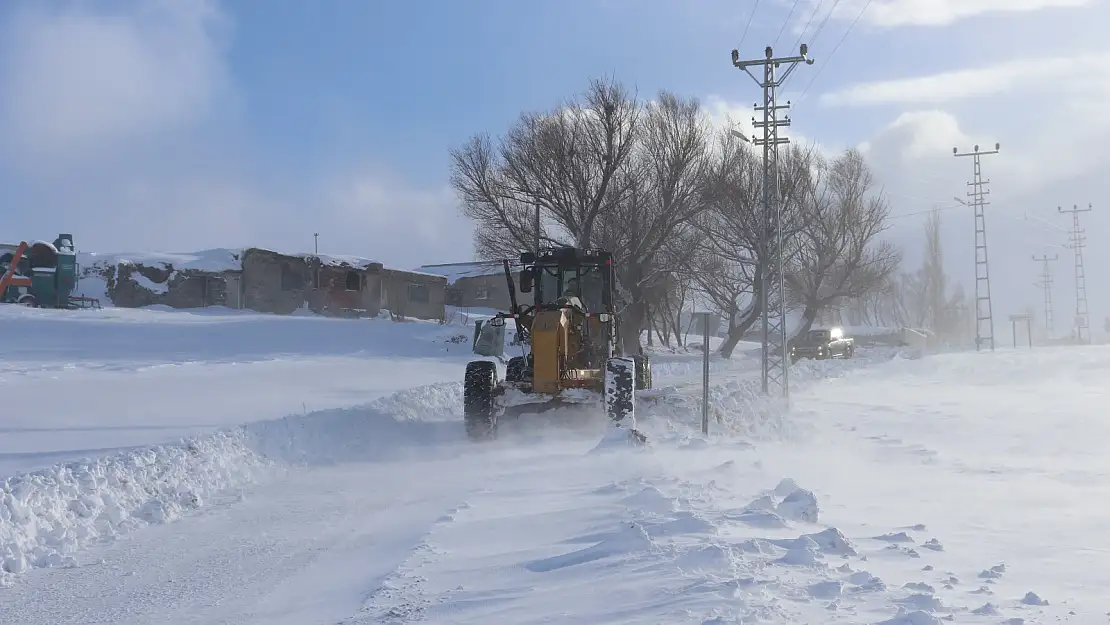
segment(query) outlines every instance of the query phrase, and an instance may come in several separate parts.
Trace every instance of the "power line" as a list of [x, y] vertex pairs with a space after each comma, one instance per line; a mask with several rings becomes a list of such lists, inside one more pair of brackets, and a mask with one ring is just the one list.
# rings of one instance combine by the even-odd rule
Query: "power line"
[[779, 41], [787, 25], [790, 23], [790, 19], [793, 15], [800, 1], [801, 0], [794, 0], [794, 2], [789, 13], [783, 23], [777, 36], [772, 45], [773, 47], [777, 47]]
[[810, 15], [803, 29], [800, 33], [792, 48], [796, 50], [799, 46], [803, 37], [808, 30], [821, 6], [822, 6], [825, 0], [819, 0]]
[[810, 88], [821, 74], [824, 68], [828, 66], [831, 60], [850, 33], [869, 7], [873, 0], [867, 0], [864, 6], [834, 47], [827, 58], [825, 63], [819, 68], [797, 99], [800, 106], [804, 97]]
[[746, 25], [742, 34], [738, 48], [742, 48], [744, 42], [760, 2], [760, 0], [755, 0], [753, 7]]
[[834, 0], [830, 10], [823, 19], [814, 33], [813, 38], [812, 36], [811, 41], [815, 40], [819, 35], [831, 17], [834, 13], [837, 7], [841, 0]]

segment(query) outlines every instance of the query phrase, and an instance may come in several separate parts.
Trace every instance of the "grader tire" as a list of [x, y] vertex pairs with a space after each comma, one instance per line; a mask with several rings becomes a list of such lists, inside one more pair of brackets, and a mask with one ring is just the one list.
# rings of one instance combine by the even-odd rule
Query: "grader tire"
[[464, 382], [464, 421], [468, 438], [474, 441], [488, 440], [496, 436], [497, 420], [494, 411], [494, 393], [497, 381], [496, 364], [489, 361], [474, 361], [467, 364]]

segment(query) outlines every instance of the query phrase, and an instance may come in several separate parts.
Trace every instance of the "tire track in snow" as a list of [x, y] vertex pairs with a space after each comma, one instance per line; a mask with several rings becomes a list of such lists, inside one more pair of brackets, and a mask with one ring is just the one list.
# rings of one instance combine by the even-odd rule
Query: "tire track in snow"
[[419, 571], [445, 553], [433, 544], [436, 531], [453, 523], [459, 513], [470, 508], [470, 504], [464, 501], [444, 512], [410, 551], [409, 556], [382, 579], [380, 585], [366, 597], [358, 615], [340, 621], [335, 625], [360, 625], [370, 623], [387, 623], [396, 625], [421, 620], [430, 601], [425, 598], [424, 584], [427, 580]]

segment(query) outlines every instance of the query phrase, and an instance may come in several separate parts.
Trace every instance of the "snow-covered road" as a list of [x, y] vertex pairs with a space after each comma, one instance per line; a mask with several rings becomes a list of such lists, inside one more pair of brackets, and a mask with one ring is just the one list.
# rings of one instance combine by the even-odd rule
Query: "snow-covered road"
[[[917, 625], [942, 622], [1104, 622], [1109, 605], [1100, 590], [1110, 579], [1100, 534], [1110, 513], [1102, 506], [1110, 474], [1099, 448], [1110, 428], [1104, 421], [1110, 348], [1058, 349], [800, 364], [792, 412], [784, 416], [753, 400], [752, 359], [714, 363], [714, 430], [727, 433], [703, 439], [688, 426], [697, 425], [696, 355], [659, 358], [657, 385], [679, 384], [641, 417], [655, 444], [646, 452], [598, 444], [603, 430], [511, 429], [495, 444], [467, 443], [459, 419], [458, 353], [446, 353], [450, 328], [414, 327], [399, 345], [368, 335], [357, 351], [328, 333], [351, 336], [345, 321], [255, 319], [232, 336], [258, 336], [259, 345], [182, 355], [227, 378], [206, 401], [233, 403], [244, 388], [240, 413], [276, 408], [287, 417], [201, 437], [185, 448], [170, 446], [42, 471], [0, 481], [0, 563], [18, 574], [0, 573], [0, 623], [286, 623], [359, 625], [373, 623], [879, 623]], [[134, 381], [155, 360], [135, 353], [94, 359], [67, 352], [60, 351], [56, 394], [104, 360]], [[298, 409], [292, 379], [269, 385], [242, 372], [256, 366], [295, 367], [304, 363], [305, 392], [316, 390], [315, 409]], [[279, 326], [317, 334], [299, 342], [289, 337], [261, 349], [266, 324], [304, 324]], [[405, 358], [430, 378], [390, 395], [387, 370], [404, 379]], [[323, 376], [326, 359], [350, 359], [351, 378]], [[160, 411], [134, 412], [125, 425], [158, 426]], [[11, 374], [49, 394], [49, 379], [28, 371]], [[358, 384], [357, 362], [382, 385]], [[367, 394], [347, 400], [336, 389], [348, 384]], [[174, 332], [217, 332], [214, 326], [184, 328], [178, 321]], [[167, 382], [189, 366], [164, 367]], [[44, 430], [64, 417], [50, 414]]]

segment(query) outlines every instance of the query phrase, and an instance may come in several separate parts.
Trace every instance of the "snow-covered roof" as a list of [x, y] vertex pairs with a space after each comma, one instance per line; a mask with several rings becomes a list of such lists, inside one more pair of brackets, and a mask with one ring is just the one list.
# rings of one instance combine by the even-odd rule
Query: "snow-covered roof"
[[322, 265], [327, 266], [345, 266], [360, 269], [366, 269], [374, 265], [385, 265], [379, 261], [372, 259], [351, 255], [320, 254], [309, 252], [301, 252], [291, 253], [268, 248], [254, 247], [256, 249], [287, 257], [303, 259], [307, 261], [315, 258], [319, 259]]
[[[237, 271], [242, 269], [242, 256], [245, 249], [216, 248], [197, 252], [175, 253], [148, 252], [112, 253], [87, 252], [79, 254], [79, 261], [84, 265], [111, 265], [128, 264], [148, 266], [155, 266], [159, 265], [172, 266], [174, 270], [195, 270], [213, 272]], [[322, 264], [328, 266], [345, 266], [362, 269], [382, 263], [371, 259], [349, 255], [338, 255], [305, 253], [289, 253], [263, 248], [255, 248], [285, 256], [304, 259], [319, 258]]]
[[88, 252], [79, 253], [78, 260], [84, 265], [91, 265], [95, 264], [108, 265], [130, 264], [147, 266], [166, 265], [172, 266], [175, 270], [196, 270], [214, 272], [241, 270], [241, 249], [232, 249], [218, 248], [188, 253], [165, 253], [149, 252], [127, 253], [110, 253]]
[[[458, 279], [488, 276], [501, 276], [504, 272], [504, 266], [503, 261], [479, 261], [475, 262], [428, 265], [420, 266], [416, 271], [442, 276], [447, 278], [449, 284], [454, 284]], [[518, 267], [519, 263], [510, 262], [510, 268]]]
[[386, 267], [386, 271], [393, 272], [400, 274], [425, 277], [428, 278], [442, 279], [446, 278], [442, 274], [416, 270], [408, 270]]

